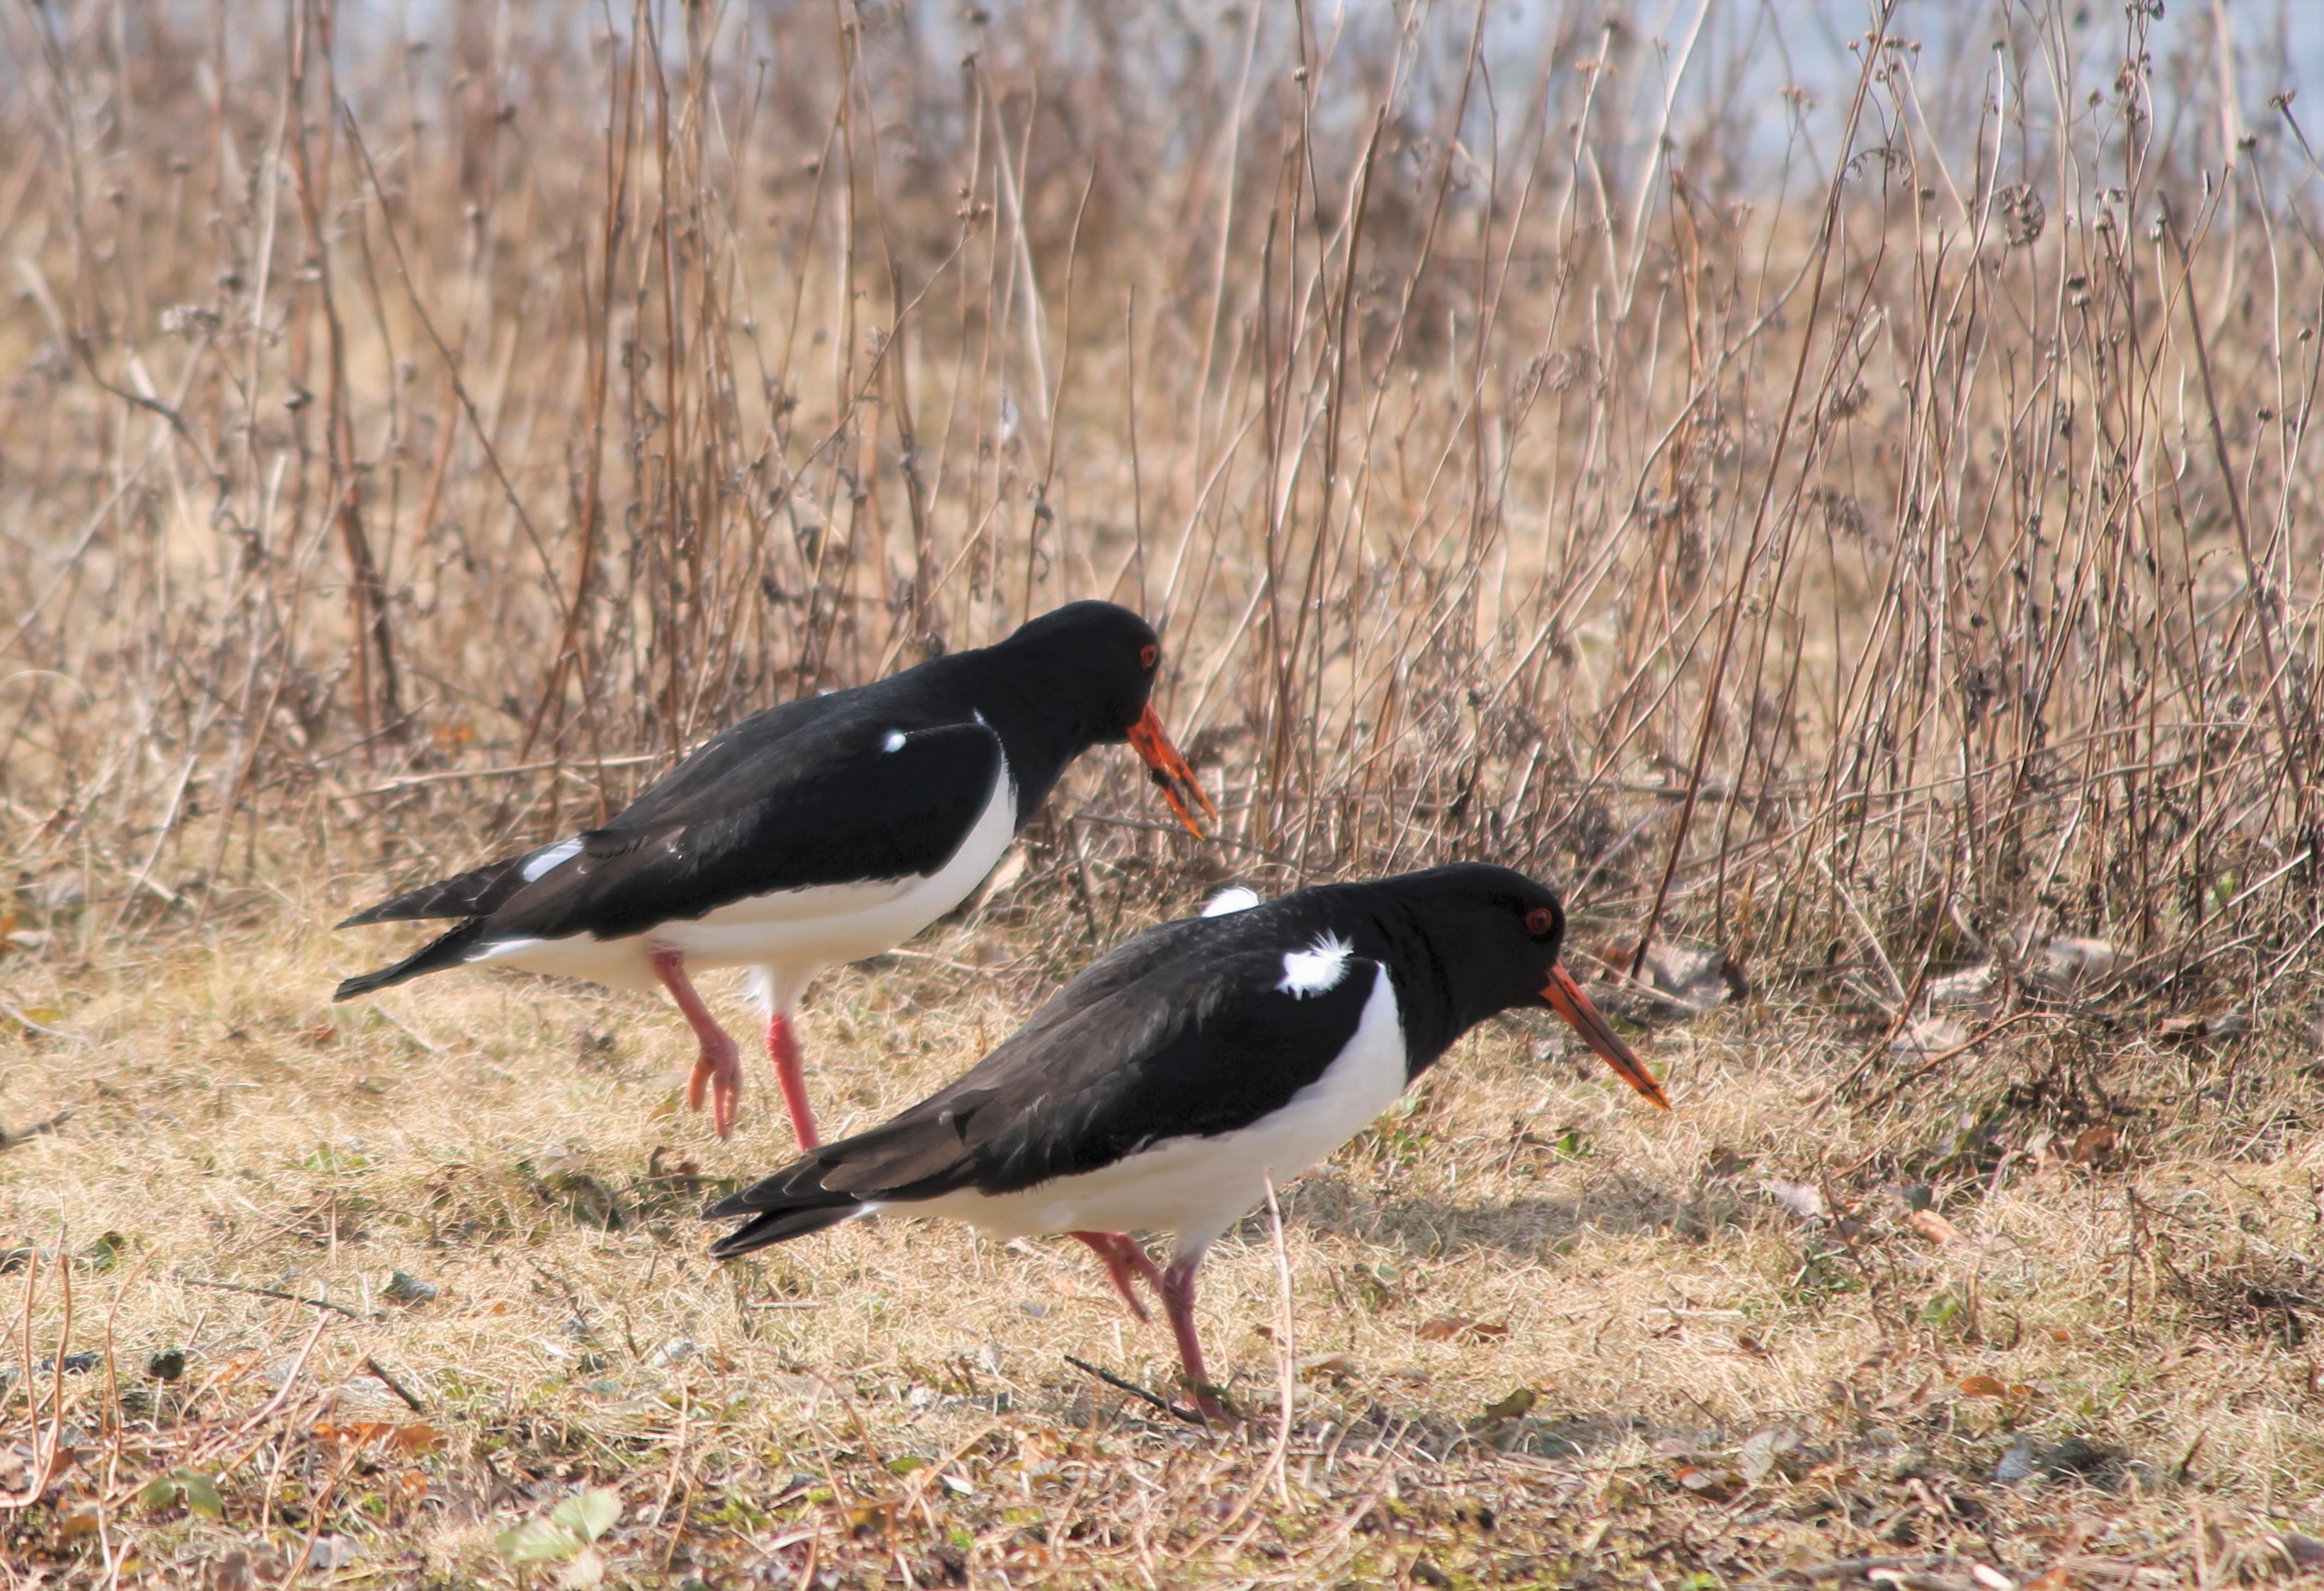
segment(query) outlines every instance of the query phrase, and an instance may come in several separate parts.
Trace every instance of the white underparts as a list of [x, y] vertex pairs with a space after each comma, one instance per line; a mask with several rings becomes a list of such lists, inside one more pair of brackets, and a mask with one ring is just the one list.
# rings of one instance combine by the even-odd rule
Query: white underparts
[[521, 869], [521, 877], [528, 882], [536, 880], [579, 853], [584, 844], [579, 838], [570, 838], [542, 850], [527, 860]]
[[1236, 885], [1222, 890], [1205, 905], [1201, 914], [1205, 918], [1222, 916], [1250, 909], [1260, 904], [1260, 898], [1254, 890]]
[[1284, 977], [1277, 989], [1299, 999], [1323, 993], [1337, 986], [1345, 975], [1352, 950], [1351, 943], [1327, 933], [1307, 949], [1286, 952], [1284, 957]]

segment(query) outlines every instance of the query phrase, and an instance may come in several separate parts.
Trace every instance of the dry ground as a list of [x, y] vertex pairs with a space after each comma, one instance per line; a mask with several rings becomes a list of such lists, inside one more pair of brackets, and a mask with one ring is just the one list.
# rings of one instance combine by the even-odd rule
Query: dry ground
[[[2299, 89], [2324, 68], [2301, 2], [1262, 5], [1230, 0], [781, 3], [56, 0], [0, 6], [0, 1579], [13, 1585], [1069, 1585], [2219, 1586], [2324, 1566], [2316, 1021], [2324, 951], [2324, 169]], [[763, 1084], [731, 1145], [673, 1104], [685, 1030], [659, 1003], [477, 973], [332, 1007], [332, 982], [407, 941], [322, 927], [384, 887], [571, 832], [742, 713], [988, 640], [1060, 602], [1135, 602], [1167, 638], [1159, 704], [1220, 803], [1213, 844], [1165, 828], [1120, 757], [1088, 758], [1031, 831], [1015, 894], [816, 992], [805, 1020], [821, 1103], [865, 1121], [965, 1066], [1095, 949], [1240, 870], [1263, 890], [1464, 857], [1506, 861], [1570, 887], [1595, 956], [1688, 935], [1748, 968], [1751, 988], [1640, 1037], [1678, 1105], [1660, 1117], [1524, 1023], [1466, 1042], [1412, 1101], [1220, 1247], [1202, 1309], [1247, 1424], [1197, 1430], [1106, 1379], [1167, 1391], [1173, 1356], [1069, 1244], [982, 1246], [953, 1228], [867, 1222], [720, 1271], [694, 1211], [785, 1151]], [[2108, 944], [2115, 981], [2034, 988], [2054, 941]]]
[[[1128, 1319], [1085, 1255], [1066, 1243], [985, 1245], [956, 1228], [896, 1219], [853, 1225], [730, 1268], [706, 1263], [695, 1211], [719, 1188], [784, 1159], [787, 1136], [761, 1086], [729, 1145], [677, 1105], [686, 1033], [657, 1001], [523, 977], [447, 977], [356, 1007], [325, 1004], [333, 976], [367, 956], [296, 902], [273, 934], [184, 936], [116, 965], [17, 967], [28, 1019], [7, 1038], [0, 1195], [14, 1338], [27, 1320], [42, 1429], [9, 1387], [13, 1486], [60, 1394], [68, 1458], [52, 1506], [11, 1519], [13, 1577], [167, 1581], [307, 1562], [309, 1583], [503, 1584], [526, 1577], [494, 1538], [583, 1489], [611, 1488], [621, 1512], [578, 1571], [635, 1584], [1803, 1584], [1895, 1570], [1904, 1585], [2209, 1585], [2290, 1573], [2324, 1528], [2311, 1267], [2323, 1173], [2305, 1035], [2157, 1042], [2042, 1007], [1972, 1053], [1903, 1067], [1868, 1038], [1755, 998], [1646, 1040], [1677, 1108], [1652, 1116], [1536, 1021], [1508, 1021], [1468, 1039], [1403, 1107], [1283, 1197], [1280, 1258], [1261, 1211], [1209, 1264], [1202, 1320], [1250, 1423], [1238, 1431], [1189, 1429], [1067, 1364], [1065, 1355], [1167, 1390], [1167, 1335]], [[904, 955], [825, 980], [806, 1018], [816, 1082], [835, 1126], [868, 1122], [957, 1070], [1031, 1007], [1047, 979], [998, 919], [940, 928]], [[1869, 1054], [1873, 1077], [1855, 1099], [1834, 1084]]]

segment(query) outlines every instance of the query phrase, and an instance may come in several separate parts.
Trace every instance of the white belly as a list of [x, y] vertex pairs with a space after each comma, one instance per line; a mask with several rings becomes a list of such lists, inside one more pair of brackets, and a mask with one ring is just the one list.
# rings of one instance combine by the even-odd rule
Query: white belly
[[586, 978], [614, 987], [651, 988], [658, 984], [649, 959], [655, 949], [676, 949], [684, 954], [690, 970], [745, 965], [766, 970], [762, 997], [776, 1009], [788, 1009], [806, 983], [823, 970], [879, 954], [908, 940], [965, 899], [998, 862], [1014, 836], [1016, 797], [1004, 761], [982, 811], [950, 859], [933, 874], [842, 885], [811, 887], [738, 899], [694, 919], [669, 921], [645, 933], [604, 940], [584, 933], [552, 939], [510, 940], [482, 945], [469, 961], [503, 964], [532, 971]]
[[1177, 1255], [1197, 1254], [1264, 1198], [1269, 1175], [1278, 1189], [1328, 1156], [1397, 1099], [1406, 1082], [1406, 1052], [1393, 988], [1384, 968], [1374, 967], [1375, 984], [1354, 1035], [1324, 1073], [1259, 1124], [1222, 1135], [1169, 1140], [1098, 1170], [995, 1197], [965, 1191], [933, 1200], [889, 1206], [897, 1213], [936, 1214], [956, 1219], [996, 1237], [1082, 1230], [1151, 1230], [1176, 1233]]

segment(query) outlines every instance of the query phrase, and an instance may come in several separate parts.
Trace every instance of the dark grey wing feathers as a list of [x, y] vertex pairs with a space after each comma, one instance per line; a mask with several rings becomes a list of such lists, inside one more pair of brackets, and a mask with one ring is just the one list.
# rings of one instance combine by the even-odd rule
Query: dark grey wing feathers
[[999, 738], [980, 723], [953, 724], [903, 734], [876, 723], [816, 725], [779, 769], [747, 783], [738, 775], [705, 788], [692, 807], [641, 823], [627, 811], [604, 828], [583, 834], [578, 854], [513, 893], [492, 918], [495, 936], [553, 938], [585, 932], [606, 939], [643, 932], [666, 922], [697, 918], [732, 901], [780, 891], [934, 874], [956, 852], [991, 798], [1003, 768]]
[[334, 926], [340, 929], [381, 922], [486, 915], [523, 886], [522, 869], [534, 852], [493, 861], [453, 877], [412, 888], [342, 920]]
[[929, 875], [949, 860], [986, 807], [1003, 767], [1000, 738], [981, 722], [899, 727], [876, 701], [840, 710], [834, 696], [770, 710], [713, 740], [603, 828], [399, 895], [340, 925], [453, 915], [487, 920], [490, 937], [622, 936], [702, 915], [736, 899], [788, 889]]
[[1383, 972], [1378, 961], [1354, 956], [1333, 988], [1301, 997], [1283, 990], [1280, 949], [1253, 945], [1222, 955], [1200, 953], [1213, 927], [1199, 920], [1165, 925], [1102, 958], [967, 1074], [884, 1125], [819, 1149], [705, 1212], [715, 1217], [923, 1200], [969, 1188], [998, 1195], [1104, 1166], [1159, 1141], [1234, 1131], [1275, 1110], [1324, 1071], [1346, 1047]]

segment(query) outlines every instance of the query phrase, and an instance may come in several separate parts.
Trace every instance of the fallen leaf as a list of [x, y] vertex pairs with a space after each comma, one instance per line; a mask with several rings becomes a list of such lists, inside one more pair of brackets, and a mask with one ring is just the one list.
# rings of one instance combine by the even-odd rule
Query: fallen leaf
[[164, 1507], [181, 1501], [189, 1512], [214, 1522], [224, 1521], [225, 1505], [211, 1476], [180, 1467], [148, 1484], [138, 1494], [139, 1504], [148, 1508]]
[[1932, 1016], [1915, 1018], [1906, 1023], [1891, 1040], [1891, 1052], [1901, 1059], [1946, 1054], [1962, 1048], [1969, 1041], [1969, 1030], [1959, 1021], [1949, 1016]]
[[392, 1272], [391, 1278], [382, 1295], [390, 1301], [401, 1305], [410, 1305], [430, 1301], [438, 1296], [438, 1289], [433, 1284], [398, 1269]]
[[2056, 994], [2077, 994], [2111, 975], [2120, 962], [2119, 952], [2109, 941], [2061, 935], [2048, 941], [2026, 979], [2036, 987]]
[[1917, 1234], [1933, 1244], [1943, 1246], [1956, 1241], [1960, 1236], [1958, 1229], [1945, 1218], [1932, 1209], [1912, 1210], [1905, 1218], [1906, 1224]]
[[2004, 1398], [2008, 1394], [2008, 1388], [2000, 1381], [1988, 1375], [1976, 1375], [1963, 1379], [1959, 1385], [1960, 1392], [1966, 1397]]
[[352, 1421], [341, 1423], [321, 1422], [313, 1428], [313, 1435], [318, 1439], [334, 1445], [361, 1446], [390, 1437], [395, 1430], [392, 1423], [384, 1421]]
[[667, 1339], [644, 1357], [643, 1363], [648, 1368], [661, 1369], [680, 1363], [692, 1356], [698, 1351], [696, 1344], [687, 1338], [678, 1337]]
[[1464, 1337], [1478, 1340], [1496, 1340], [1508, 1336], [1508, 1327], [1503, 1322], [1483, 1321], [1463, 1316], [1442, 1316], [1432, 1319], [1416, 1329], [1416, 1335], [1424, 1341], [1447, 1341]]
[[1740, 1478], [1735, 1472], [1722, 1467], [1683, 1465], [1674, 1472], [1674, 1479], [1685, 1489], [1715, 1501], [1723, 1501], [1738, 1488]]
[[1539, 1393], [1532, 1387], [1518, 1387], [1502, 1399], [1483, 1407], [1483, 1417], [1488, 1420], [1513, 1419], [1522, 1417], [1533, 1408], [1538, 1400]]
[[1995, 967], [1988, 961], [1930, 981], [1925, 991], [1926, 1001], [1933, 1008], [1975, 1006], [1984, 1003], [1995, 981]]
[[343, 1535], [327, 1534], [318, 1536], [309, 1546], [305, 1562], [308, 1568], [329, 1571], [346, 1567], [364, 1556], [364, 1548], [357, 1542]]
[[575, 1559], [616, 1522], [622, 1509], [618, 1493], [607, 1487], [582, 1493], [563, 1500], [548, 1516], [536, 1518], [496, 1536], [493, 1544], [501, 1556], [515, 1563]]
[[1763, 1178], [1760, 1190], [1775, 1200], [1796, 1218], [1803, 1221], [1821, 1221], [1828, 1219], [1828, 1209], [1821, 1191], [1812, 1184]]
[[2002, 1485], [2014, 1485], [2034, 1475], [2039, 1467], [2035, 1456], [2036, 1450], [2032, 1439], [2021, 1438], [2002, 1455], [1995, 1468], [1994, 1478]]
[[1725, 961], [1720, 951], [1707, 944], [1663, 939], [1651, 947], [1641, 970], [1657, 993], [1681, 1015], [1700, 1015], [1723, 1004], [1729, 996]]
[[2118, 1136], [2114, 1127], [2099, 1125], [2084, 1129], [2074, 1140], [2068, 1157], [2076, 1164], [2091, 1164], [2099, 1163], [2112, 1154], [2118, 1143]]
[[2291, 1561], [2300, 1568], [2308, 1568], [2324, 1566], [2324, 1541], [2295, 1531], [2286, 1531], [2276, 1538], [2276, 1543]]

